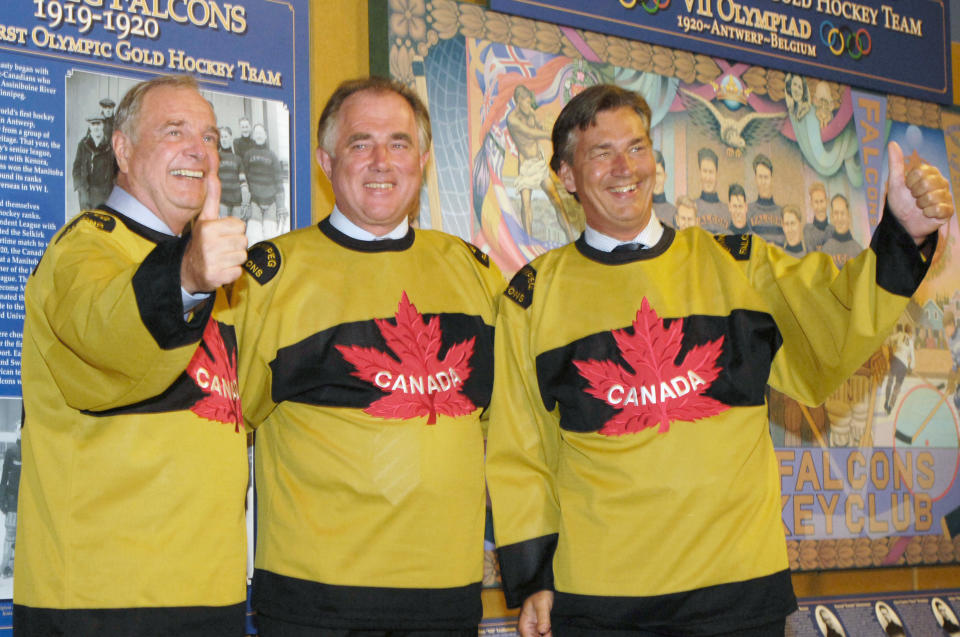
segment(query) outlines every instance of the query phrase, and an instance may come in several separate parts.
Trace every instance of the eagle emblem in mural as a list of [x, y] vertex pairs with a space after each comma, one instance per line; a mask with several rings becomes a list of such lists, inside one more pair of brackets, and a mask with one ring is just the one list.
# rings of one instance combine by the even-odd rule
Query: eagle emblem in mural
[[747, 147], [755, 145], [774, 137], [779, 131], [786, 113], [769, 113], [753, 112], [745, 116], [737, 118], [723, 112], [712, 102], [693, 92], [680, 87], [678, 94], [692, 123], [706, 133], [712, 136], [726, 147], [728, 156], [741, 157]]

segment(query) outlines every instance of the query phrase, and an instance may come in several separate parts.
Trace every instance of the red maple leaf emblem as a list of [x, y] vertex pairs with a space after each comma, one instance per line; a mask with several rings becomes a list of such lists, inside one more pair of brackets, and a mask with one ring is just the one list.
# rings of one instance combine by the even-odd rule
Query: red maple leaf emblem
[[235, 350], [231, 353], [227, 349], [216, 321], [210, 318], [205, 328], [201, 346], [198, 347], [187, 368], [187, 374], [206, 395], [191, 407], [191, 411], [206, 419], [227, 424], [235, 424], [235, 432], [240, 432], [242, 413], [237, 378], [237, 355]]
[[441, 361], [439, 357], [442, 334], [438, 315], [426, 322], [403, 291], [394, 323], [387, 319], [374, 320], [390, 350], [397, 358], [373, 348], [337, 345], [336, 348], [356, 370], [352, 375], [373, 385], [389, 394], [370, 404], [364, 411], [371, 415], [387, 419], [408, 419], [420, 416], [428, 416], [427, 425], [436, 424], [437, 414], [459, 416], [471, 413], [476, 407], [461, 391], [471, 372], [469, 362], [474, 350], [475, 336], [451, 346]]
[[626, 329], [614, 330], [612, 334], [624, 359], [635, 372], [630, 371], [609, 360], [573, 361], [580, 374], [589, 384], [586, 392], [620, 411], [605, 423], [600, 433], [612, 436], [628, 434], [650, 428], [659, 423], [659, 433], [666, 433], [673, 420], [692, 421], [711, 416], [726, 410], [728, 406], [704, 394], [721, 371], [714, 365], [722, 349], [723, 337], [691, 349], [679, 364], [674, 363], [680, 351], [683, 334], [683, 319], [674, 320], [668, 329], [645, 297], [633, 325], [633, 335]]

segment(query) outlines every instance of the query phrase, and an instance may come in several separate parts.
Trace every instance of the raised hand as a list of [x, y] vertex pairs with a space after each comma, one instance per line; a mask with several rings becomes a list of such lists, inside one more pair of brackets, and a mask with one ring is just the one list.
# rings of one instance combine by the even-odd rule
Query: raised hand
[[937, 230], [951, 218], [954, 213], [954, 205], [948, 181], [935, 166], [922, 162], [906, 171], [903, 153], [897, 142], [891, 142], [888, 146], [888, 156], [889, 166], [887, 188], [887, 202], [894, 215], [918, 245], [931, 233]]
[[245, 234], [245, 222], [233, 217], [219, 218], [220, 181], [215, 173], [207, 177], [207, 192], [203, 207], [194, 222], [191, 236], [181, 264], [181, 285], [188, 293], [211, 292], [218, 287], [232, 282], [240, 277], [247, 254], [247, 238]]

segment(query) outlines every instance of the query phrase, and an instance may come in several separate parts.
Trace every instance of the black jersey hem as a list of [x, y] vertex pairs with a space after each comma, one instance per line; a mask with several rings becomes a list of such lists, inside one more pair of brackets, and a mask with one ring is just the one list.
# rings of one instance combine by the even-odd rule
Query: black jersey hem
[[705, 637], [760, 626], [785, 617], [798, 608], [793, 589], [789, 570], [783, 570], [767, 576], [701, 588], [689, 591], [654, 596], [634, 597], [578, 595], [556, 591], [552, 613], [557, 623], [580, 628], [617, 629], [639, 629], [670, 634], [680, 634], [690, 637]]
[[236, 637], [245, 633], [246, 619], [246, 603], [225, 606], [159, 607], [143, 608], [67, 609], [39, 608], [15, 604], [13, 608], [13, 620], [14, 634], [18, 637], [102, 637], [109, 635], [120, 635], [142, 637], [168, 637], [173, 634], [179, 637]]
[[331, 585], [282, 575], [256, 568], [253, 580], [252, 606], [255, 611], [276, 619], [317, 627], [380, 630], [435, 630], [476, 628], [482, 618], [481, 586], [478, 582], [459, 587], [443, 588], [398, 588]]
[[906, 297], [912, 296], [925, 276], [931, 264], [938, 240], [938, 232], [933, 232], [918, 246], [892, 213], [889, 206], [885, 206], [881, 219], [871, 239], [870, 247], [877, 256], [877, 264], [876, 281], [878, 286], [890, 293]]

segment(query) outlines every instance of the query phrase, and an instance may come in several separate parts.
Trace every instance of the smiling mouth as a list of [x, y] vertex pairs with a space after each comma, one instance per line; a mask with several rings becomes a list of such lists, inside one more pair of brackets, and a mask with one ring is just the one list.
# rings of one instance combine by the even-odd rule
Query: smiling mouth
[[385, 190], [392, 189], [395, 185], [391, 183], [377, 182], [369, 182], [364, 184], [364, 187], [367, 188], [377, 190]]
[[170, 171], [170, 175], [176, 176], [192, 178], [197, 179], [202, 179], [204, 175], [203, 171], [192, 170], [184, 169], [177, 169]]
[[612, 187], [608, 190], [615, 193], [624, 193], [633, 192], [637, 190], [637, 184], [630, 184], [623, 186], [616, 187]]

